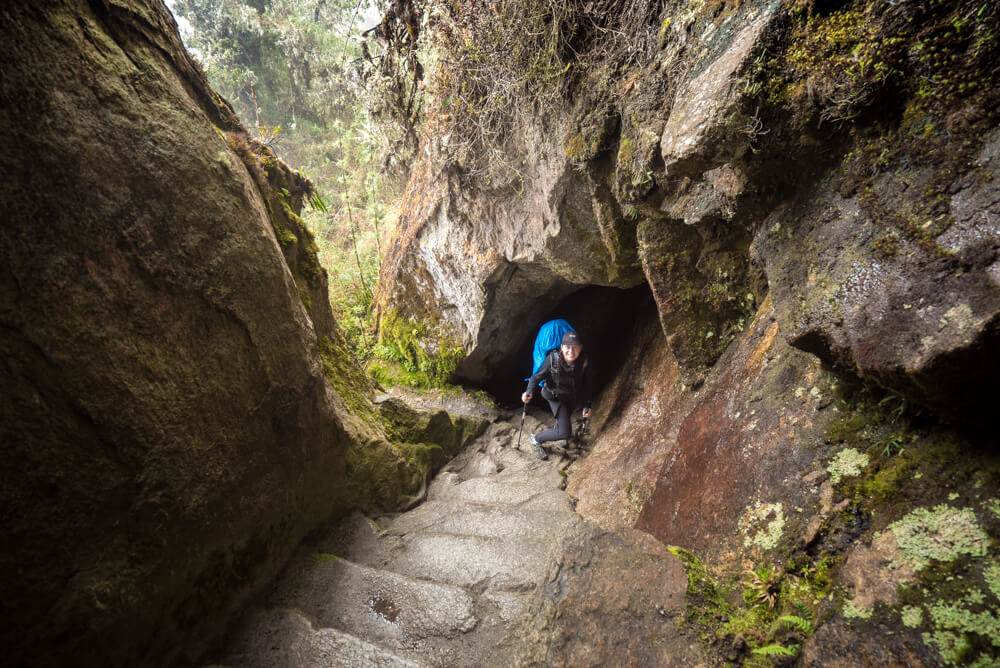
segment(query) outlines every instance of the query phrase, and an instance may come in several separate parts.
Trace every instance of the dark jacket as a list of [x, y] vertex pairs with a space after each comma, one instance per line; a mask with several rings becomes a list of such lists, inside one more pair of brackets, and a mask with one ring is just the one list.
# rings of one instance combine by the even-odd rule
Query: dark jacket
[[527, 390], [528, 395], [534, 395], [541, 381], [546, 381], [542, 391], [542, 396], [550, 401], [567, 402], [572, 406], [579, 404], [586, 409], [591, 408], [592, 382], [593, 374], [588, 354], [583, 352], [571, 367], [562, 357], [558, 349], [547, 354], [538, 372], [529, 379]]

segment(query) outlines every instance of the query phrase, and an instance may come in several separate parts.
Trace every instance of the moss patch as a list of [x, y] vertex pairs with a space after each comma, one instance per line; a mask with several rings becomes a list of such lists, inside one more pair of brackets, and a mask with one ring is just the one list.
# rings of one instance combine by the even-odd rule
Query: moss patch
[[728, 605], [720, 594], [716, 584], [703, 565], [691, 552], [675, 546], [668, 546], [668, 550], [682, 561], [687, 572], [688, 584], [686, 602], [687, 614], [686, 618], [688, 622], [704, 626], [715, 626], [728, 609]]
[[324, 368], [324, 375], [344, 401], [353, 414], [370, 424], [375, 424], [375, 413], [372, 403], [374, 391], [370, 382], [352, 358], [345, 341], [338, 337], [334, 340], [321, 335], [318, 340], [318, 349]]
[[[403, 317], [398, 311], [389, 309], [380, 316], [379, 342], [374, 351], [375, 361], [369, 364], [369, 372], [378, 380], [393, 384], [403, 384], [423, 388], [444, 386], [452, 376], [465, 356], [464, 348], [455, 340], [446, 334], [439, 333], [440, 326]], [[395, 363], [395, 367], [384, 362]]]
[[819, 611], [832, 585], [831, 571], [836, 559], [824, 558], [814, 562], [806, 558], [782, 568], [769, 564], [762, 565], [753, 571], [747, 571], [743, 581], [731, 583], [727, 586], [718, 584], [694, 555], [678, 547], [668, 547], [670, 551], [683, 561], [688, 574], [687, 609], [686, 621], [700, 629], [703, 638], [714, 646], [718, 640], [741, 649], [733, 651], [730, 661], [743, 652], [744, 665], [770, 665], [765, 656], [775, 654], [795, 657], [818, 625]]

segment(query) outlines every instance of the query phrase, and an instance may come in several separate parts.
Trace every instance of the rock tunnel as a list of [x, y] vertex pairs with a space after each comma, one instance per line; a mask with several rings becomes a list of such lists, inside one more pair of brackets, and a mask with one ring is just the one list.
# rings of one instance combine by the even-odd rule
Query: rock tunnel
[[656, 309], [651, 290], [646, 283], [630, 288], [620, 288], [592, 285], [578, 287], [562, 297], [542, 297], [533, 306], [533, 314], [515, 316], [525, 321], [520, 326], [509, 328], [511, 338], [502, 352], [496, 350], [487, 357], [486, 370], [488, 375], [478, 385], [493, 395], [501, 405], [515, 404], [525, 385], [525, 378], [531, 374], [533, 344], [538, 327], [551, 319], [564, 318], [576, 328], [584, 341], [585, 347], [591, 351], [595, 369], [594, 392], [598, 393], [614, 376], [628, 352], [628, 343], [635, 323], [651, 313], [654, 318]]

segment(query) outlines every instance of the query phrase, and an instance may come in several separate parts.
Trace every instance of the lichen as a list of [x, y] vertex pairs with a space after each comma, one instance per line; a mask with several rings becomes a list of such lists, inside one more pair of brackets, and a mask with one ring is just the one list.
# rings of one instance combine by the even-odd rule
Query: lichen
[[[949, 664], [968, 663], [971, 658], [970, 654], [976, 645], [987, 643], [995, 649], [1000, 647], [1000, 619], [995, 610], [981, 609], [983, 598], [981, 592], [974, 590], [960, 600], [949, 602], [939, 602], [928, 607], [928, 614], [936, 630], [922, 635], [924, 642], [937, 648], [945, 662]], [[969, 634], [973, 634], [979, 638], [972, 638]], [[981, 653], [978, 658], [986, 659]]]
[[740, 532], [744, 535], [743, 546], [748, 548], [755, 545], [764, 550], [774, 549], [778, 544], [782, 536], [786, 520], [781, 503], [759, 504], [755, 509], [748, 506], [740, 520], [739, 525]]
[[905, 606], [901, 611], [901, 620], [905, 627], [912, 628], [918, 628], [921, 624], [923, 620], [923, 612], [920, 607], [912, 606]]
[[1000, 599], [1000, 564], [996, 561], [992, 561], [985, 565], [983, 572], [984, 579], [989, 589], [997, 599]]
[[837, 485], [844, 477], [856, 477], [861, 475], [863, 469], [868, 466], [870, 460], [868, 455], [860, 452], [853, 448], [845, 448], [837, 453], [826, 469], [831, 475], [830, 480], [831, 484]]
[[970, 508], [958, 509], [942, 504], [932, 509], [918, 508], [899, 520], [889, 525], [888, 530], [893, 533], [905, 563], [916, 571], [923, 569], [933, 560], [943, 562], [952, 561], [964, 554], [979, 558], [986, 555], [989, 542], [987, 535], [979, 528], [975, 514]]
[[994, 498], [989, 500], [986, 504], [989, 511], [996, 518], [1000, 519], [1000, 499]]
[[871, 618], [873, 613], [873, 609], [863, 607], [858, 605], [852, 600], [846, 600], [842, 609], [842, 613], [845, 618], [852, 619], [861, 619], [866, 620]]

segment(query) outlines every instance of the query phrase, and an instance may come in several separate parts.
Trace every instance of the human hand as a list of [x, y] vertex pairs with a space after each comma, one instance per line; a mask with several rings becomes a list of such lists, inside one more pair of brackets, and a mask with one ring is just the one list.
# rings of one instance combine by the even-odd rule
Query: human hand
[[584, 408], [582, 412], [582, 416], [585, 420], [591, 416], [591, 409], [587, 408]]
[[531, 400], [533, 395], [529, 394], [526, 392], [524, 393], [523, 393], [521, 398], [523, 403], [526, 404], [530, 403]]

